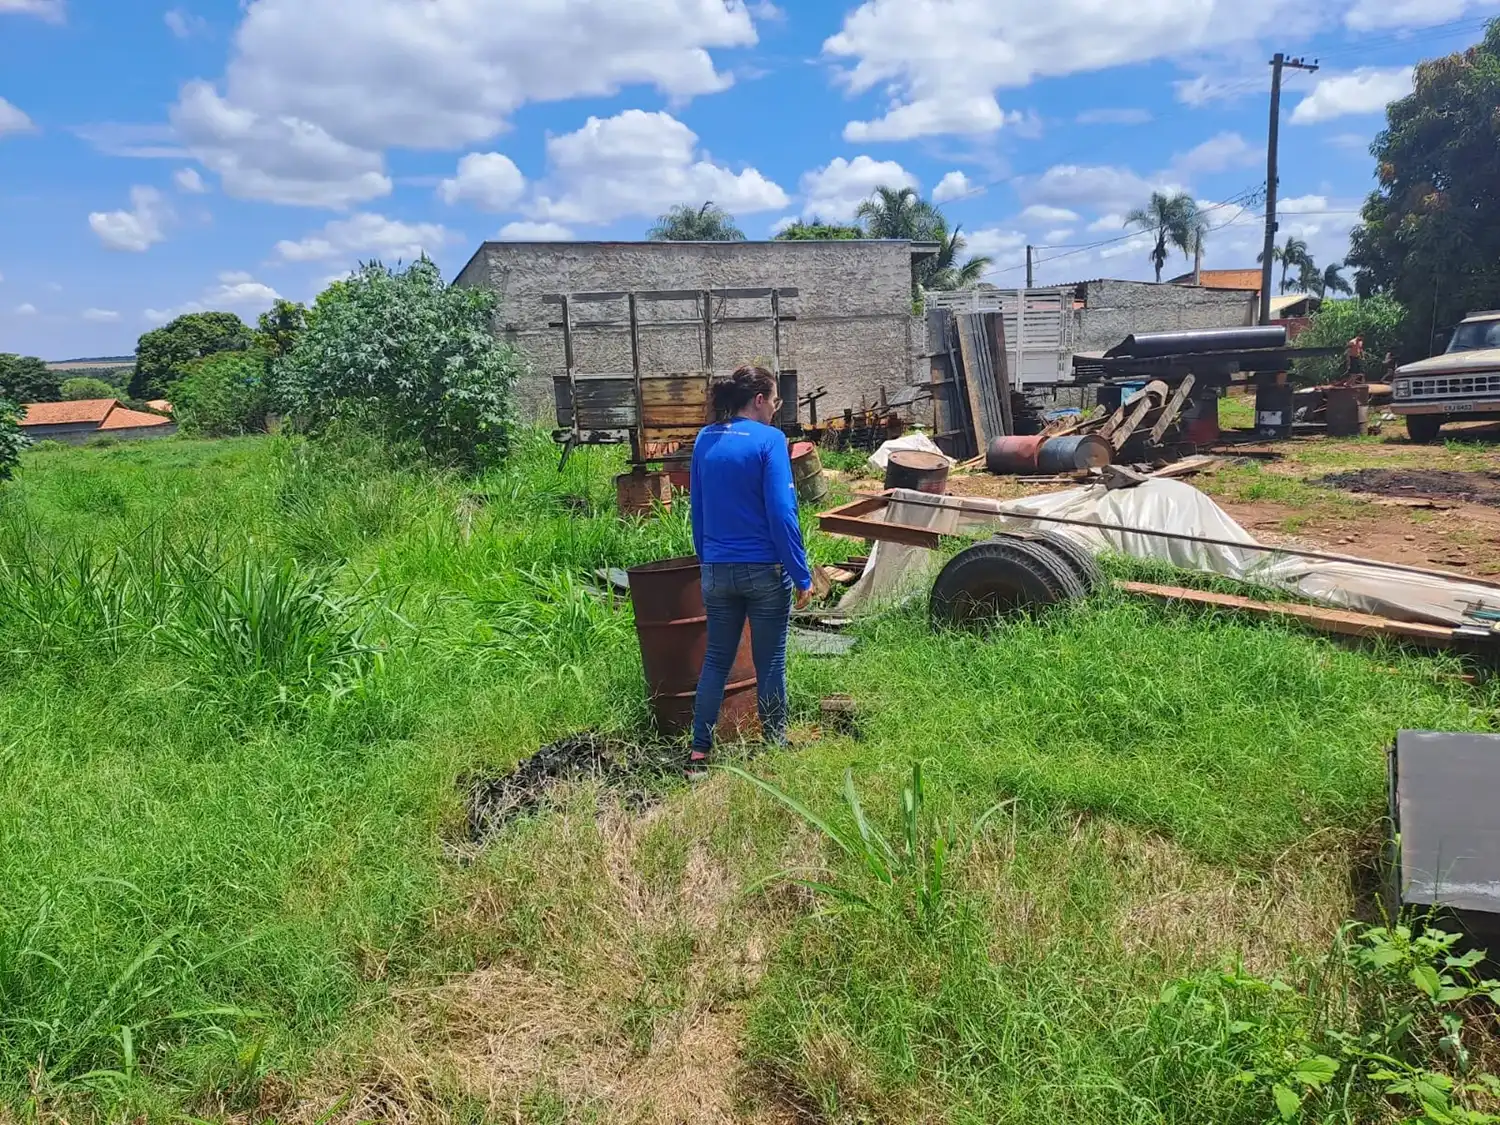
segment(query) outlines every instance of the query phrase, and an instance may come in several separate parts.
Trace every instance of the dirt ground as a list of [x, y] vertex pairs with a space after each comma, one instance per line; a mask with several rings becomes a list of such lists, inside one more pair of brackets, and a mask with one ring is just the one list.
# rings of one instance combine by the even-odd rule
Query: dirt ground
[[[1312, 548], [1489, 577], [1500, 576], [1500, 426], [1484, 423], [1445, 428], [1443, 444], [1419, 445], [1408, 441], [1400, 424], [1387, 423], [1383, 434], [1345, 440], [1312, 435], [1279, 442], [1226, 442], [1207, 451], [1230, 459], [1215, 471], [1184, 479], [1214, 498], [1233, 518], [1263, 542]], [[1011, 498], [1070, 485], [1026, 484], [982, 472], [954, 474], [949, 490], [957, 494]]]

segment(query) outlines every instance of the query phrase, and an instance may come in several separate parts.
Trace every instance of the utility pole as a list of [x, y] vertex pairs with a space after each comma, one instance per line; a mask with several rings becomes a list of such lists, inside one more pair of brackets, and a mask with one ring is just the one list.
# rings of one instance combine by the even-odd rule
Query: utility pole
[[1033, 247], [1030, 245], [1026, 245], [1026, 287], [1029, 289], [1034, 286], [1033, 263]]
[[1270, 62], [1272, 69], [1272, 82], [1267, 157], [1267, 177], [1265, 227], [1262, 263], [1261, 294], [1259, 324], [1269, 324], [1273, 267], [1272, 257], [1278, 225], [1276, 220], [1278, 176], [1279, 119], [1283, 69], [1288, 68], [1313, 72], [1319, 69], [1316, 59], [1310, 65], [1301, 58], [1288, 59], [1282, 52], [1277, 52]]

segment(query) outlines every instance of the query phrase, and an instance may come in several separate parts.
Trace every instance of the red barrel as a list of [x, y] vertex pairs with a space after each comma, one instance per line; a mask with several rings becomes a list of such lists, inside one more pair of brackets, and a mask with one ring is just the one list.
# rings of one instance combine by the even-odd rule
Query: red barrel
[[1201, 395], [1190, 394], [1182, 411], [1180, 424], [1183, 440], [1198, 447], [1204, 447], [1219, 442], [1221, 435], [1219, 420], [1219, 399], [1213, 388], [1207, 388]]
[[[669, 737], [691, 729], [696, 689], [707, 645], [707, 618], [701, 594], [701, 571], [696, 556], [658, 561], [628, 570], [630, 593], [651, 709], [659, 732]], [[747, 624], [732, 668], [718, 720], [720, 736], [750, 733], [756, 728], [756, 679]]]
[[945, 456], [928, 452], [909, 450], [895, 451], [890, 455], [884, 477], [884, 487], [910, 489], [938, 495], [945, 495], [950, 466]]
[[673, 490], [682, 493], [691, 493], [691, 480], [690, 461], [666, 462], [665, 470]]
[[617, 508], [621, 515], [650, 516], [658, 504], [662, 509], [671, 510], [671, 493], [669, 475], [664, 472], [651, 472], [638, 469], [616, 477]]
[[1037, 472], [1039, 452], [1046, 439], [1039, 435], [997, 437], [990, 444], [986, 453], [986, 467], [989, 472], [997, 474], [1020, 474]]

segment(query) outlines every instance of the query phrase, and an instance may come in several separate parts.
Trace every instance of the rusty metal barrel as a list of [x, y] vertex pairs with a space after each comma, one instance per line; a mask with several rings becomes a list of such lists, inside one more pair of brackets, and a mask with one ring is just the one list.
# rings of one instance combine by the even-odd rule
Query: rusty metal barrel
[[1038, 451], [1037, 466], [1043, 473], [1067, 473], [1085, 469], [1100, 467], [1109, 464], [1113, 456], [1113, 448], [1107, 440], [1097, 435], [1087, 434], [1053, 438], [1043, 442]]
[[799, 500], [812, 505], [823, 500], [827, 493], [827, 484], [816, 445], [810, 442], [799, 442], [792, 446], [790, 452], [793, 481]]
[[918, 450], [900, 450], [892, 453], [887, 463], [884, 479], [884, 487], [909, 489], [939, 495], [946, 494], [950, 466], [947, 458], [942, 455]]
[[1003, 475], [1037, 472], [1039, 451], [1046, 439], [1039, 435], [997, 437], [990, 444], [986, 452], [986, 467], [989, 472]]
[[[628, 570], [630, 593], [652, 715], [660, 733], [670, 737], [691, 729], [697, 684], [707, 647], [707, 617], [701, 593], [701, 573], [698, 559], [692, 556], [658, 561]], [[755, 672], [747, 623], [730, 674], [718, 720], [718, 731], [721, 736], [752, 732], [757, 722]]]
[[1369, 385], [1329, 386], [1325, 393], [1325, 419], [1329, 436], [1338, 437], [1352, 437], [1364, 434], [1368, 421]]
[[637, 469], [631, 472], [619, 475], [615, 479], [618, 512], [623, 516], [650, 516], [658, 505], [665, 510], [671, 510], [671, 490], [669, 474], [662, 472], [653, 472]]

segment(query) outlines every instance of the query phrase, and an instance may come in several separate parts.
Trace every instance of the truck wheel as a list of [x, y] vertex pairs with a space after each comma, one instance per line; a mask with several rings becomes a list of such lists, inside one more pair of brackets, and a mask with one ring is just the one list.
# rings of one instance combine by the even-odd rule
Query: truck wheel
[[1436, 441], [1445, 419], [1441, 414], [1406, 415], [1406, 427], [1409, 438], [1412, 442], [1422, 444], [1430, 444]]

